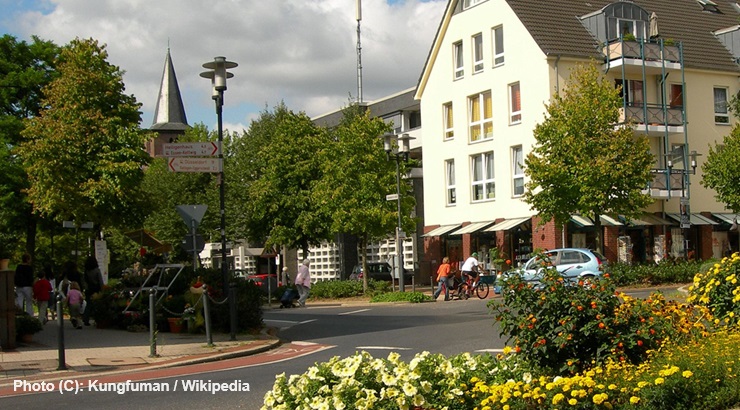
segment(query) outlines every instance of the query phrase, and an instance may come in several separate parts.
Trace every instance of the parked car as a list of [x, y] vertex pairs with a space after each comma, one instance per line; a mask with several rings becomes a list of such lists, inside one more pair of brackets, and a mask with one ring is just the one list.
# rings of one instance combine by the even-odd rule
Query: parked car
[[[368, 262], [367, 266], [369, 273], [368, 279], [390, 281], [393, 276], [393, 267], [387, 262]], [[349, 278], [360, 280], [365, 276], [361, 265], [355, 265]], [[405, 283], [411, 283], [413, 273], [404, 268], [403, 271]]]
[[[561, 249], [555, 249], [544, 252], [544, 256], [538, 255], [528, 260], [524, 266], [520, 268], [510, 270], [502, 274], [502, 278], [513, 274], [521, 275], [524, 280], [537, 286], [542, 278], [546, 268], [552, 267], [556, 269], [563, 277], [568, 282], [575, 283], [581, 280], [587, 280], [599, 277], [603, 274], [606, 262], [606, 258], [598, 252], [589, 249], [573, 248], [563, 248]], [[498, 294], [500, 290], [497, 285], [496, 291]]]
[[[248, 275], [246, 279], [253, 282], [258, 286], [266, 293], [268, 292], [268, 274], [256, 274], [252, 275]], [[282, 284], [278, 279], [276, 274], [269, 274], [269, 282], [270, 291], [274, 293], [277, 289]]]

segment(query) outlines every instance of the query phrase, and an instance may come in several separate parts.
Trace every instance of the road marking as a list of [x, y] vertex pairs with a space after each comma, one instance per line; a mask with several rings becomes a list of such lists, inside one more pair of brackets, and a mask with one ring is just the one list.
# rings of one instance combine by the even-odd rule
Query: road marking
[[396, 347], [386, 346], [357, 346], [356, 349], [371, 350], [411, 350], [411, 348]]
[[299, 322], [297, 323], [299, 324], [305, 324], [310, 323], [318, 320], [316, 319], [309, 319], [311, 320], [307, 320]]
[[353, 311], [340, 313], [337, 315], [348, 315], [368, 311], [371, 309], [361, 309], [359, 310]]
[[475, 350], [476, 353], [503, 353], [504, 349], [481, 349], [479, 350]]
[[269, 322], [278, 322], [282, 323], [297, 324], [301, 322], [296, 321], [285, 320], [271, 319], [264, 319], [264, 321]]

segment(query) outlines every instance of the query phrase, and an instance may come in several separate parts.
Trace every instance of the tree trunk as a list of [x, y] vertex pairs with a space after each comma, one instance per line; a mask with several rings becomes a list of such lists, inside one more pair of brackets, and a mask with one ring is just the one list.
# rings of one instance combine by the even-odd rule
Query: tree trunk
[[367, 235], [362, 235], [359, 242], [361, 247], [360, 251], [360, 255], [362, 259], [361, 266], [362, 264], [363, 280], [363, 293], [367, 293], [368, 285], [367, 259], [367, 246], [366, 248], [367, 240]]

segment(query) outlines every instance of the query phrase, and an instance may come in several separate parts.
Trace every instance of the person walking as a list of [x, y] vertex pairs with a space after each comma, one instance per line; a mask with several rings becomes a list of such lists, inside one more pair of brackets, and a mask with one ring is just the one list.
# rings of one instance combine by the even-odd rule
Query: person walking
[[298, 268], [298, 272], [295, 280], [295, 284], [299, 294], [299, 303], [301, 307], [305, 307], [305, 303], [309, 295], [311, 286], [310, 273], [309, 267], [310, 263], [309, 259], [304, 259], [302, 263]]
[[71, 282], [67, 293], [66, 302], [69, 309], [70, 321], [73, 327], [77, 329], [82, 329], [82, 316], [81, 309], [84, 298], [79, 285], [77, 282]]
[[52, 290], [53, 290], [52, 285], [46, 277], [44, 272], [39, 272], [39, 279], [33, 284], [33, 296], [37, 303], [38, 311], [38, 318], [44, 325], [48, 320], [48, 305]]
[[[101, 291], [103, 283], [103, 278], [97, 261], [94, 256], [89, 256], [86, 260], [84, 265], [86, 286], [84, 292], [86, 300], [91, 301], [94, 294]], [[83, 313], [83, 322], [85, 326], [90, 326], [89, 320], [90, 314], [90, 309], [85, 309]]]
[[443, 287], [445, 292], [445, 301], [449, 301], [449, 290], [448, 277], [451, 271], [451, 267], [449, 261], [449, 257], [444, 257], [441, 264], [438, 269], [437, 274], [438, 289], [434, 292], [433, 297], [436, 300], [439, 296]]
[[[472, 286], [474, 289], [476, 280], [478, 273], [479, 262], [477, 261], [478, 256], [477, 252], [473, 252], [470, 257], [465, 260], [461, 269], [463, 282], [467, 282], [470, 277], [472, 280]], [[468, 287], [467, 291], [470, 291], [471, 287]]]
[[33, 268], [31, 264], [31, 256], [25, 253], [22, 257], [22, 263], [16, 267], [15, 275], [14, 276], [16, 291], [16, 305], [23, 311], [25, 301], [25, 311], [29, 316], [33, 316], [33, 291], [34, 277]]

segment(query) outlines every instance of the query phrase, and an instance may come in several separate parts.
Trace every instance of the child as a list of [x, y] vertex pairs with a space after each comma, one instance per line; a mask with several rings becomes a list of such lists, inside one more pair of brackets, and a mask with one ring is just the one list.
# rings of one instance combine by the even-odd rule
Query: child
[[39, 279], [33, 284], [33, 298], [37, 301], [38, 311], [38, 318], [44, 325], [48, 320], [47, 312], [50, 295], [53, 289], [50, 283], [46, 278], [44, 272], [39, 273]]
[[71, 282], [69, 289], [66, 296], [66, 302], [68, 306], [69, 310], [71, 324], [77, 329], [82, 329], [81, 321], [82, 321], [81, 307], [84, 297], [77, 282]]

